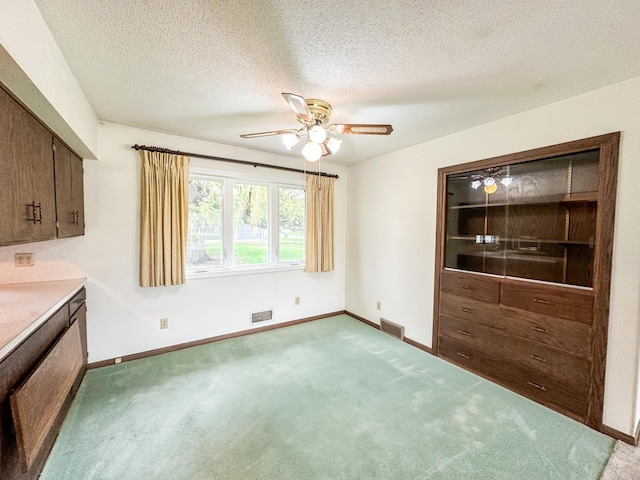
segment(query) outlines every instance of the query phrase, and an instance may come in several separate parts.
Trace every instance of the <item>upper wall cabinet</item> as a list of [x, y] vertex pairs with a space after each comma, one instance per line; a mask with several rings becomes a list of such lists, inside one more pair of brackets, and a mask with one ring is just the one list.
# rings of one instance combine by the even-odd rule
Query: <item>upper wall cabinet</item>
[[83, 165], [81, 160], [63, 144], [57, 140], [54, 140], [55, 178], [56, 211], [57, 221], [57, 236], [61, 238], [82, 235], [84, 234]]
[[7, 93], [0, 89], [0, 206], [0, 245], [5, 245], [53, 239], [56, 237], [56, 221], [54, 185], [53, 181], [54, 169], [52, 158], [52, 136], [45, 128]]
[[41, 241], [84, 234], [84, 224], [82, 160], [59, 141], [32, 115], [0, 87], [0, 206], [0, 246]]

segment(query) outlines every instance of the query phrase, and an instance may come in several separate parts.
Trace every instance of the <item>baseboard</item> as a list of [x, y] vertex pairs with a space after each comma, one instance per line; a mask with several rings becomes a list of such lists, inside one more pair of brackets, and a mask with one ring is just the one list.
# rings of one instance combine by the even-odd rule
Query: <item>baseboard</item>
[[607, 435], [617, 440], [619, 440], [631, 445], [636, 446], [638, 443], [638, 431], [636, 431], [636, 437], [632, 436], [619, 431], [613, 428], [603, 424], [601, 431], [602, 433]]
[[[405, 336], [404, 342], [412, 346], [422, 350], [430, 354], [434, 354], [431, 348], [425, 345], [411, 339]], [[348, 311], [345, 311], [346, 314], [376, 329], [380, 329], [379, 325], [360, 316], [355, 314]]]
[[[308, 322], [347, 313], [343, 310], [304, 318], [272, 325], [265, 326], [217, 336], [174, 345], [123, 356], [119, 357], [121, 362], [125, 362], [180, 350], [228, 339], [276, 329]], [[89, 363], [86, 369], [92, 369], [99, 368], [115, 364], [117, 360], [114, 358]]]

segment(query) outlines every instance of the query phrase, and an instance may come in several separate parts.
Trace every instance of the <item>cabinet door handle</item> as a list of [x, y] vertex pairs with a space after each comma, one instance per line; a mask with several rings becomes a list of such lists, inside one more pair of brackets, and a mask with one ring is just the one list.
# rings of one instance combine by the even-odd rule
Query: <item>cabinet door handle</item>
[[548, 333], [548, 330], [544, 328], [536, 326], [532, 327], [530, 327], [534, 330], [541, 333]]
[[546, 362], [546, 359], [543, 357], [538, 356], [534, 354], [529, 355], [534, 359], [539, 361], [542, 362]]
[[551, 302], [543, 299], [534, 298], [534, 302], [548, 305], [552, 303]]
[[468, 313], [472, 313], [472, 310], [468, 308], [464, 307], [462, 307], [459, 309], [463, 312]]
[[466, 359], [470, 359], [470, 356], [461, 352], [457, 352], [457, 355], [462, 357]]
[[[37, 223], [42, 224], [42, 217], [41, 202], [36, 205], [34, 203], [34, 224]], [[37, 212], [37, 217], [36, 214], [36, 210]]]
[[538, 384], [531, 382], [528, 381], [527, 384], [542, 391], [546, 391], [547, 390], [545, 386], [543, 385]]
[[459, 333], [463, 335], [471, 337], [471, 333], [467, 331], [459, 329], [458, 332]]
[[27, 209], [27, 214], [26, 219], [27, 221], [31, 221], [36, 224], [35, 213], [35, 202], [26, 205]]
[[472, 289], [472, 287], [468, 285], [462, 285], [462, 288], [466, 290], [468, 290]]

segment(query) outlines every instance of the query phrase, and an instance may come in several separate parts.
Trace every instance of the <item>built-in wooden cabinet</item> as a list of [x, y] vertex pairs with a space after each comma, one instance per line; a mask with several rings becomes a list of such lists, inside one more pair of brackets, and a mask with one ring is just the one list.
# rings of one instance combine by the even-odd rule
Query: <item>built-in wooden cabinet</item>
[[[59, 141], [29, 112], [8, 93], [0, 87], [0, 206], [0, 246], [40, 241], [84, 234], [84, 218], [82, 176], [82, 160]], [[57, 155], [54, 164], [54, 141]]]
[[599, 430], [602, 426], [609, 297], [619, 134], [615, 133], [521, 153], [440, 169], [439, 174], [439, 206], [434, 328], [434, 352], [440, 356]]
[[83, 180], [83, 164], [81, 159], [62, 143], [54, 139], [55, 190], [56, 202], [57, 236], [61, 238], [82, 235], [84, 234], [84, 203]]
[[56, 221], [54, 185], [53, 181], [52, 136], [44, 127], [6, 92], [0, 88], [0, 206], [0, 245], [54, 239], [56, 235]]
[[0, 360], [0, 479], [33, 480], [38, 478], [64, 418], [79, 387], [86, 370], [87, 355], [85, 289], [83, 288], [45, 321], [6, 356]]

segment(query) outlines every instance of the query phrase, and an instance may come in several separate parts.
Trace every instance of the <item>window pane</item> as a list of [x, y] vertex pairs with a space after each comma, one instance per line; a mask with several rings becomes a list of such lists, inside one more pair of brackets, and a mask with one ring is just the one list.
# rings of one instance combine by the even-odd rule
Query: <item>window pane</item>
[[239, 183], [235, 183], [233, 188], [234, 244], [234, 265], [255, 265], [268, 263], [268, 226], [267, 222], [268, 216], [268, 186]]
[[301, 262], [305, 260], [305, 192], [303, 188], [296, 188], [280, 187], [279, 192], [279, 262]]
[[216, 180], [189, 179], [189, 204], [188, 239], [186, 257], [186, 268], [192, 271], [222, 266], [223, 262], [222, 251], [222, 181]]

